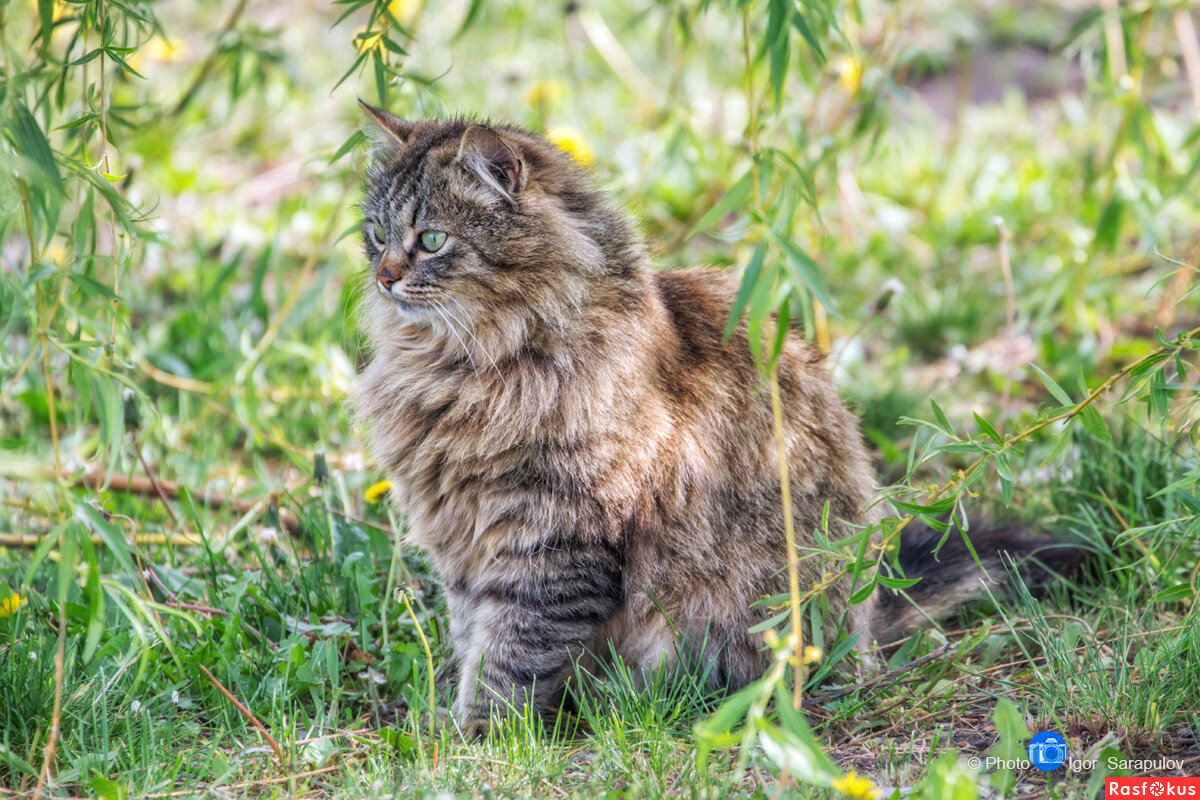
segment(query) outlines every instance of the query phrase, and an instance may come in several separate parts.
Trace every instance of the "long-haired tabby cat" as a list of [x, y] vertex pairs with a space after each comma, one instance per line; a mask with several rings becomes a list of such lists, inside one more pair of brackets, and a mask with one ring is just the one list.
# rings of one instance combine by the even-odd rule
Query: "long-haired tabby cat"
[[[494, 711], [533, 702], [540, 710], [560, 690], [576, 656], [618, 654], [629, 664], [654, 668], [692, 655], [707, 660], [713, 682], [735, 687], [760, 676], [770, 657], [749, 629], [771, 612], [752, 603], [786, 590], [786, 555], [771, 408], [742, 330], [726, 342], [722, 335], [737, 288], [725, 273], [709, 270], [653, 271], [630, 221], [601, 195], [571, 156], [529, 131], [462, 120], [408, 122], [363, 104], [379, 129], [363, 209], [363, 238], [371, 275], [362, 315], [374, 355], [353, 392], [353, 406], [407, 516], [410, 539], [429, 552], [444, 584], [460, 681], [452, 712], [466, 725], [485, 723]], [[883, 513], [869, 504], [876, 484], [855, 420], [839, 400], [816, 351], [790, 337], [778, 364], [795, 518], [801, 548], [811, 547], [828, 503], [828, 538], [844, 539]], [[842, 580], [826, 590], [825, 642], [843, 625], [863, 642], [886, 641], [916, 619], [906, 604], [884, 600], [849, 606], [850, 583]], [[966, 581], [970, 564], [905, 562], [908, 573], [933, 573], [945, 598], [947, 574]], [[808, 557], [800, 563], [802, 587], [819, 579], [827, 565]]]

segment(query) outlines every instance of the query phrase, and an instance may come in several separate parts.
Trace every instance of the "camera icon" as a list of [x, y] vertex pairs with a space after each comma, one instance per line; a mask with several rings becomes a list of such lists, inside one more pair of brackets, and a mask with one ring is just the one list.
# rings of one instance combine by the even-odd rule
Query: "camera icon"
[[1043, 771], [1052, 771], [1062, 766], [1068, 758], [1068, 752], [1065, 740], [1060, 734], [1052, 731], [1043, 731], [1034, 736], [1030, 741], [1028, 747], [1028, 754], [1029, 760], [1034, 766]]

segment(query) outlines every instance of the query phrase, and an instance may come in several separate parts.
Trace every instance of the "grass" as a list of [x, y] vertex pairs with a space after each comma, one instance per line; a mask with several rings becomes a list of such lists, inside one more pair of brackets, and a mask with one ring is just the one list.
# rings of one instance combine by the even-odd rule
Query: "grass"
[[[953, 486], [956, 472], [990, 447], [985, 422], [1006, 440], [1074, 402], [1118, 370], [1196, 325], [1197, 133], [1174, 8], [1165, 2], [1126, 10], [1125, 82], [1103, 17], [1035, 3], [1028, 31], [1010, 7], [944, 9], [930, 2], [832, 4], [832, 21], [808, 18], [825, 60], [793, 29], [778, 106], [770, 45], [752, 73], [756, 134], [747, 138], [747, 78], [737, 9], [602, 1], [574, 11], [517, 3], [441, 8], [417, 1], [324, 8], [229, 3], [217, 13], [181, 2], [0, 6], [4, 85], [0, 225], [0, 599], [18, 593], [0, 612], [0, 797], [142, 796], [756, 797], [857, 796], [847, 770], [930, 797], [994, 792], [1096, 796], [1101, 774], [975, 773], [966, 758], [1021, 750], [1030, 733], [1046, 727], [1066, 734], [1073, 756], [1173, 757], [1185, 775], [1200, 765], [1200, 615], [1195, 600], [1200, 554], [1194, 348], [1134, 372], [1066, 430], [1056, 424], [981, 467], [958, 492], [977, 516], [1020, 519], [1092, 551], [1081, 573], [1034, 596], [1017, 588], [903, 644], [891, 658], [892, 678], [870, 684], [809, 686], [805, 716], [792, 715], [773, 678], [726, 698], [696, 676], [580, 675], [574, 709], [551, 721], [520, 719], [472, 743], [428, 714], [449, 701], [447, 626], [438, 584], [423, 556], [400, 543], [400, 512], [363, 496], [381, 478], [340, 406], [363, 359], [354, 313], [362, 266], [352, 231], [364, 152], [354, 145], [359, 94], [410, 116], [468, 111], [539, 127], [572, 126], [595, 152], [597, 179], [637, 213], [658, 265], [745, 264], [766, 233], [751, 211], [770, 199], [774, 223], [814, 262], [840, 314], [818, 315], [811, 282], [792, 285], [795, 315], [835, 347], [830, 363], [862, 418], [881, 476], [914, 487]], [[1038, 100], [1014, 83], [995, 101], [976, 98], [961, 77], [973, 52], [978, 72], [1013, 49], [1043, 53], [1056, 73], [1081, 75]], [[689, 234], [747, 170], [752, 146], [788, 155], [799, 172], [761, 174], [764, 196]], [[747, 26], [757, 51], [773, 2], [752, 5]], [[905, 416], [940, 425], [933, 398], [951, 432], [897, 424]], [[54, 153], [44, 160], [17, 100]], [[84, 61], [109, 23], [109, 51]]]

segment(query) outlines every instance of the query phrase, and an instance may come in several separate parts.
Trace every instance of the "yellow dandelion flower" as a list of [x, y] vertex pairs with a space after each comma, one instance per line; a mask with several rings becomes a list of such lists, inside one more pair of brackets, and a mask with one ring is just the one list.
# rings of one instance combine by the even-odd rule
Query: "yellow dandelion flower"
[[585, 167], [590, 166], [594, 163], [595, 159], [594, 153], [581, 132], [571, 127], [561, 126], [552, 128], [547, 131], [547, 139], [558, 147], [572, 156], [576, 162]]
[[556, 102], [565, 94], [561, 82], [554, 80], [541, 80], [533, 83], [527, 92], [526, 99], [528, 105], [535, 107], [544, 107]]
[[7, 597], [0, 600], [0, 618], [8, 617], [16, 613], [19, 608], [27, 602], [21, 595], [14, 593]]
[[879, 791], [870, 780], [856, 774], [852, 769], [843, 776], [832, 781], [832, 787], [843, 795], [860, 800], [871, 800], [879, 795]]
[[855, 96], [861, 91], [862, 65], [859, 60], [848, 55], [840, 57], [835, 63], [834, 68], [838, 82], [851, 97]]
[[371, 486], [365, 491], [364, 496], [365, 500], [370, 504], [377, 504], [385, 494], [387, 494], [392, 488], [392, 484], [390, 480], [383, 480]]

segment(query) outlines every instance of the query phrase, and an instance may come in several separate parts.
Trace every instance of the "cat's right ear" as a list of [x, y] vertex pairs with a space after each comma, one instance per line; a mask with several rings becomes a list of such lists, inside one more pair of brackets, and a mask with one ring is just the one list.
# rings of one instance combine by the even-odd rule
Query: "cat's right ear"
[[[359, 99], [358, 103], [364, 111], [376, 124], [379, 135], [374, 137], [376, 146], [382, 148], [406, 146], [415, 126], [414, 123], [403, 120], [384, 110], [370, 105]], [[367, 131], [369, 135], [376, 131]]]

